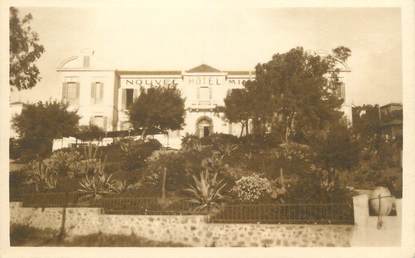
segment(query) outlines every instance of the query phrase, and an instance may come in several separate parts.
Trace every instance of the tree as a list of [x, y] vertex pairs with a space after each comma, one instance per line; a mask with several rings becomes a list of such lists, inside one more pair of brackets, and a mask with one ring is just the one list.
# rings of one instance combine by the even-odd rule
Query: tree
[[21, 20], [19, 17], [19, 12], [17, 8], [11, 7], [9, 21], [10, 34], [9, 38], [10, 42], [10, 78], [9, 82], [12, 90], [15, 89], [19, 90], [28, 89], [34, 87], [40, 80], [39, 70], [35, 63], [41, 56], [44, 51], [45, 51], [43, 45], [39, 44], [39, 35], [31, 29], [30, 23], [33, 18], [30, 13], [26, 15]]
[[341, 83], [339, 76], [340, 70], [337, 66], [339, 62], [345, 62], [350, 54], [350, 49], [343, 47], [335, 48], [332, 54], [324, 57], [304, 51], [300, 46], [282, 54], [276, 53], [269, 62], [256, 65], [256, 80], [246, 82], [247, 96], [239, 108], [243, 109], [245, 105], [249, 102], [251, 112], [250, 116], [258, 129], [254, 130], [263, 134], [269, 127], [273, 133], [280, 136], [282, 142], [297, 141], [304, 142], [308, 137], [312, 137], [316, 132], [325, 128], [332, 122], [338, 120], [342, 115], [340, 108], [343, 101], [338, 94]]
[[165, 133], [169, 130], [177, 130], [181, 129], [184, 122], [184, 117], [185, 113], [184, 106], [184, 100], [181, 96], [180, 91], [173, 86], [167, 87], [152, 87], [148, 89], [141, 89], [141, 92], [139, 96], [129, 108], [128, 112], [130, 121], [132, 124], [135, 130], [140, 130], [143, 138], [150, 133], [159, 132]]
[[360, 151], [359, 146], [352, 134], [351, 130], [344, 125], [338, 124], [332, 126], [325, 137], [321, 140], [315, 142], [313, 148], [316, 152], [316, 159], [319, 166], [329, 172], [328, 180], [331, 185], [335, 186], [337, 178], [336, 173], [337, 170], [346, 169], [350, 170], [350, 169], [359, 164], [359, 155]]
[[67, 105], [56, 101], [50, 102], [39, 102], [35, 104], [25, 104], [21, 113], [12, 119], [12, 124], [16, 130], [20, 137], [21, 146], [24, 150], [24, 154], [30, 158], [39, 157], [43, 157], [51, 152], [51, 150], [53, 139], [76, 135], [78, 128], [78, 123], [80, 118], [76, 112], [70, 111], [67, 110]]
[[244, 128], [246, 128], [246, 134], [248, 134], [248, 122], [250, 118], [249, 97], [246, 89], [233, 89], [226, 97], [224, 100], [225, 106], [224, 113], [228, 120], [232, 123], [241, 123], [241, 131], [240, 135], [242, 136]]

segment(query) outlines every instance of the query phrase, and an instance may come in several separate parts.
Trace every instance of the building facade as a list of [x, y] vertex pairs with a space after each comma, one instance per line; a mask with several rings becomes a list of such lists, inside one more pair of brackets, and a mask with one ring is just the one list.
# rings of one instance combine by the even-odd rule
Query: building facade
[[62, 86], [62, 100], [68, 103], [70, 109], [77, 110], [81, 117], [80, 121], [81, 125], [95, 124], [106, 131], [116, 131], [129, 130], [131, 126], [128, 120], [127, 107], [137, 98], [141, 88], [146, 88], [157, 86], [175, 85], [180, 91], [185, 100], [185, 108], [186, 112], [183, 130], [168, 133], [175, 137], [181, 137], [187, 134], [195, 134], [202, 137], [214, 133], [224, 133], [238, 135], [241, 129], [239, 124], [229, 123], [224, 117], [223, 113], [214, 112], [216, 108], [224, 105], [224, 100], [228, 92], [233, 89], [242, 88], [246, 81], [254, 79], [254, 71], [221, 71], [210, 66], [203, 64], [186, 71], [175, 70], [153, 71], [122, 70], [110, 69], [101, 69], [93, 67], [90, 55], [72, 57], [64, 61], [57, 69]]
[[201, 137], [214, 133], [222, 133], [239, 135], [241, 131], [241, 125], [227, 122], [223, 113], [215, 112], [215, 108], [224, 106], [224, 100], [228, 92], [233, 89], [242, 88], [246, 81], [254, 79], [255, 71], [222, 71], [204, 64], [185, 71], [177, 70], [150, 71], [106, 69], [98, 68], [93, 59], [93, 53], [89, 52], [82, 55], [69, 58], [60, 64], [57, 70], [62, 84], [62, 99], [68, 103], [71, 109], [77, 109], [81, 117], [80, 125], [94, 124], [107, 131], [116, 131], [129, 130], [131, 126], [128, 120], [127, 108], [139, 94], [141, 88], [147, 88], [155, 86], [175, 85], [180, 91], [185, 99], [185, 106], [186, 112], [183, 130], [168, 133], [172, 138], [180, 138], [187, 134], [195, 134]]

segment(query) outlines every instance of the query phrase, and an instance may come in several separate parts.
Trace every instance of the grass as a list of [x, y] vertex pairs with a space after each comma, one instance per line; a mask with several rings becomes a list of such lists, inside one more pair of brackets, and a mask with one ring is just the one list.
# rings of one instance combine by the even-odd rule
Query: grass
[[129, 235], [103, 234], [101, 233], [92, 234], [84, 236], [78, 236], [61, 241], [57, 239], [58, 232], [50, 229], [42, 230], [27, 226], [19, 225], [11, 225], [10, 232], [10, 246], [53, 246], [76, 247], [187, 247], [183, 244], [170, 242], [163, 242], [155, 241], [140, 237], [133, 234]]

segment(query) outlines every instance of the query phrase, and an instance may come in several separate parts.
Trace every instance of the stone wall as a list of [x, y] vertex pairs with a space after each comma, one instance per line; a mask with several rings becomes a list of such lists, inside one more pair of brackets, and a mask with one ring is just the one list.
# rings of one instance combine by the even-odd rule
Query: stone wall
[[[297, 224], [293, 225], [283, 224], [223, 224], [207, 223], [207, 217], [193, 215], [181, 216], [163, 215], [159, 216], [147, 215], [116, 215], [102, 214], [101, 208], [66, 208], [66, 230], [69, 236], [86, 235], [94, 233], [118, 234], [127, 235], [133, 234], [153, 240], [160, 241], [170, 241], [193, 246], [248, 246], [252, 247], [261, 246], [399, 246], [401, 237], [401, 200], [396, 200], [397, 216], [382, 217], [383, 225], [379, 230], [376, 226], [378, 217], [369, 215], [368, 198], [365, 194], [354, 197], [354, 215], [355, 225], [303, 225]], [[59, 230], [62, 222], [63, 208], [25, 208], [18, 202], [11, 202], [10, 207], [10, 224], [21, 224], [43, 229], [47, 228]]]
[[[353, 225], [325, 225], [249, 224], [221, 224], [207, 223], [207, 217], [194, 215], [184, 216], [112, 215], [102, 214], [100, 208], [66, 208], [66, 230], [69, 236], [85, 235], [94, 233], [117, 234], [128, 235], [133, 234], [153, 240], [160, 241], [169, 241], [181, 243], [192, 246], [248, 246], [252, 247], [277, 246], [349, 246], [353, 231]], [[21, 224], [43, 229], [47, 228], [59, 230], [62, 222], [63, 208], [23, 208], [20, 203], [10, 203], [10, 224]]]

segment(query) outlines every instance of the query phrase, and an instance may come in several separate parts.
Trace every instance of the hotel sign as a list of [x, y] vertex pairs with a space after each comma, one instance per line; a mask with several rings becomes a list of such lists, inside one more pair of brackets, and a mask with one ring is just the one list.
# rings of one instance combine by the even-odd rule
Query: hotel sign
[[166, 86], [172, 85], [176, 86], [178, 85], [177, 80], [173, 79], [165, 78], [160, 79], [156, 78], [128, 78], [121, 78], [120, 83], [122, 88], [136, 88], [143, 87], [148, 88], [146, 87]]
[[[178, 86], [179, 81], [183, 81], [180, 79], [174, 78], [120, 78], [120, 86], [123, 88], [136, 88], [145, 87], [143, 88], [162, 86], [167, 86], [171, 85]], [[210, 86], [233, 85], [245, 85], [247, 80], [243, 79], [231, 79], [225, 80], [225, 76], [199, 76], [195, 77], [191, 76], [192, 77], [185, 78], [185, 82], [190, 85]]]

